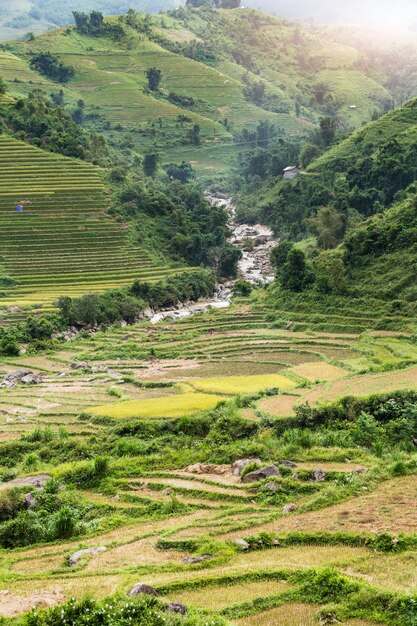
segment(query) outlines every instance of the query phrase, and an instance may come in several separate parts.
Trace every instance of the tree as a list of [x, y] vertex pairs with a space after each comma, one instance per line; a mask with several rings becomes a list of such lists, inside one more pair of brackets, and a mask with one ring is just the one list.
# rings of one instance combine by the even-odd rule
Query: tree
[[151, 68], [150, 68], [146, 71], [146, 75], [148, 80], [148, 88], [152, 91], [157, 91], [159, 87], [160, 83], [162, 79], [162, 72], [161, 70], [154, 67]]
[[323, 293], [327, 294], [331, 293], [342, 294], [346, 292], [347, 285], [346, 268], [341, 257], [338, 253], [334, 251], [330, 253], [320, 255], [315, 263], [316, 283], [318, 290]]
[[190, 163], [183, 161], [180, 165], [175, 163], [171, 163], [165, 166], [166, 172], [170, 179], [174, 180], [178, 180], [182, 183], [185, 184], [195, 177], [195, 173]]
[[92, 11], [90, 14], [89, 20], [90, 34], [96, 33], [100, 33], [101, 30], [103, 26], [104, 20], [103, 15], [101, 12], [97, 11]]
[[294, 246], [290, 241], [284, 240], [272, 249], [270, 256], [271, 263], [277, 272], [281, 272], [282, 266], [286, 263], [288, 256], [289, 252], [293, 249]]
[[199, 124], [194, 124], [193, 128], [189, 130], [189, 131], [188, 135], [191, 143], [198, 146], [201, 145], [201, 138], [200, 136], [201, 128]]
[[157, 171], [159, 156], [155, 153], [147, 153], [144, 158], [143, 167], [144, 173], [146, 177], [154, 177]]
[[333, 117], [326, 117], [320, 119], [320, 136], [324, 146], [328, 146], [334, 142], [336, 134], [337, 126], [337, 120]]
[[287, 259], [282, 268], [280, 278], [282, 287], [291, 291], [300, 292], [304, 290], [312, 281], [312, 274], [307, 265], [305, 254], [302, 250], [293, 247], [288, 254]]
[[4, 81], [2, 77], [0, 77], [0, 95], [4, 95], [6, 93], [7, 89], [7, 85], [5, 81]]
[[42, 53], [33, 54], [30, 62], [30, 66], [41, 74], [53, 80], [63, 83], [68, 82], [75, 74], [75, 70], [73, 66], [67, 66], [61, 61], [59, 57], [49, 52], [40, 52]]
[[318, 244], [322, 249], [327, 250], [336, 247], [342, 239], [345, 232], [345, 221], [335, 208], [331, 207], [320, 207], [316, 216], [316, 217], [306, 220], [307, 226], [311, 232], [317, 236]]
[[89, 29], [89, 18], [88, 14], [81, 12], [77, 11], [73, 11], [73, 15], [75, 22], [76, 30], [82, 33], [87, 34]]

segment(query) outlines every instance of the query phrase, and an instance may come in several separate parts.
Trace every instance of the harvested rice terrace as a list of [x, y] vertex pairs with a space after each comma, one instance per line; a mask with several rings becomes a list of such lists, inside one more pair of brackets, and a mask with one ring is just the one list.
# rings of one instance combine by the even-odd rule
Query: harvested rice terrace
[[[7, 307], [14, 305], [50, 308], [60, 295], [76, 296], [90, 292], [99, 292], [106, 289], [131, 283], [136, 278], [155, 281], [179, 270], [154, 263], [145, 251], [128, 244], [126, 226], [117, 222], [107, 214], [108, 200], [98, 169], [90, 164], [44, 152], [3, 135], [0, 140], [0, 229], [1, 263], [4, 274], [14, 280], [17, 284], [2, 289], [3, 295], [0, 306]], [[23, 203], [23, 213], [16, 212], [15, 204]]]
[[[353, 334], [287, 331], [273, 327], [270, 318], [250, 309], [247, 302], [236, 303], [230, 309], [201, 314], [178, 323], [143, 323], [73, 340], [58, 353], [3, 359], [0, 376], [24, 366], [42, 374], [41, 384], [0, 390], [0, 443], [25, 445], [21, 437], [49, 427], [54, 433], [51, 446], [56, 446], [63, 429], [69, 446], [80, 446], [83, 455], [89, 446], [113, 440], [110, 491], [102, 486], [77, 488], [77, 497], [113, 523], [91, 528], [84, 536], [49, 545], [32, 546], [0, 552], [1, 588], [18, 595], [58, 590], [65, 597], [82, 597], [87, 591], [101, 598], [118, 591], [124, 595], [138, 580], [154, 586], [162, 600], [181, 600], [190, 608], [204, 608], [208, 623], [219, 612], [234, 626], [316, 626], [320, 606], [293, 600], [304, 572], [329, 567], [353, 580], [372, 585], [373, 592], [416, 592], [415, 550], [389, 554], [359, 544], [349, 544], [353, 537], [374, 537], [376, 533], [403, 531], [410, 538], [416, 525], [415, 499], [417, 484], [415, 474], [386, 479], [374, 471], [377, 466], [385, 472], [391, 460], [373, 456], [362, 448], [340, 449], [335, 441], [326, 448], [305, 445], [293, 436], [276, 455], [263, 453], [265, 463], [288, 457], [298, 465], [285, 475], [246, 485], [232, 473], [230, 463], [242, 443], [238, 439], [231, 458], [226, 457], [222, 440], [201, 453], [200, 442], [194, 446], [189, 432], [174, 435], [175, 449], [163, 447], [176, 417], [168, 416], [161, 407], [183, 401], [181, 413], [193, 423], [196, 407], [189, 408], [190, 397], [219, 399], [219, 387], [229, 405], [239, 385], [242, 394], [278, 387], [282, 392], [255, 400], [239, 414], [257, 428], [267, 416], [269, 426], [247, 441], [248, 451], [263, 449], [262, 438], [271, 435], [270, 420], [290, 417], [293, 406], [308, 400], [313, 405], [346, 395], [406, 388], [417, 389], [417, 366], [411, 366], [388, 372], [371, 372], [380, 361], [398, 364], [405, 358], [417, 361], [417, 346], [406, 336], [371, 333]], [[37, 472], [66, 473], [72, 464], [43, 456]], [[79, 548], [105, 546], [105, 551], [85, 557], [75, 568], [68, 569], [68, 557]], [[256, 537], [263, 530], [295, 543], [258, 547]], [[147, 426], [165, 427], [156, 447], [146, 431], [135, 431], [140, 421], [153, 419]], [[345, 626], [377, 626], [378, 621], [344, 620]], [[246, 539], [251, 546], [244, 553], [232, 546], [235, 539]], [[312, 479], [316, 467], [328, 473], [323, 483]], [[208, 559], [194, 565], [190, 558], [208, 554]], [[97, 407], [106, 407], [106, 418], [97, 419]], [[23, 462], [18, 465], [19, 476], [30, 474]], [[73, 369], [72, 363], [87, 360], [85, 369]], [[282, 491], [269, 492], [271, 481], [282, 487]], [[122, 414], [125, 404], [133, 405], [133, 413]], [[289, 503], [297, 508], [288, 513], [283, 509]]]

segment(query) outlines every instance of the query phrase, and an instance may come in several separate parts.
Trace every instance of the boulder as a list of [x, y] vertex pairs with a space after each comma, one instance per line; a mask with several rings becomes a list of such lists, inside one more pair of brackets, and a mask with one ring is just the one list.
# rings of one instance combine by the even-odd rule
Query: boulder
[[278, 485], [274, 482], [269, 482], [265, 484], [264, 487], [267, 491], [274, 492], [278, 491]]
[[298, 467], [297, 464], [291, 461], [285, 460], [281, 460], [277, 462], [277, 465], [279, 465], [290, 468], [296, 468]]
[[240, 459], [234, 462], [232, 467], [232, 471], [233, 475], [238, 476], [240, 476], [244, 468], [248, 465], [253, 463], [257, 463], [261, 464], [261, 460], [258, 458], [246, 458], [244, 459]]
[[32, 374], [28, 374], [23, 377], [22, 376], [21, 382], [24, 384], [41, 384], [43, 380], [41, 375], [34, 374], [30, 373]]
[[174, 601], [166, 605], [165, 610], [168, 611], [179, 614], [184, 615], [187, 613], [187, 608], [185, 605], [178, 601]]
[[238, 538], [238, 539], [233, 540], [233, 542], [240, 550], [245, 551], [249, 549], [250, 547], [249, 543], [243, 539], [242, 538]]
[[30, 487], [34, 487], [37, 489], [43, 488], [47, 481], [51, 479], [51, 475], [47, 474], [40, 474], [36, 475], [20, 478], [16, 478], [4, 483], [0, 484], [0, 489], [15, 487], [23, 487], [25, 486]]
[[279, 476], [280, 474], [279, 469], [274, 465], [269, 465], [257, 470], [250, 472], [240, 479], [244, 483], [256, 482], [271, 476]]
[[29, 492], [30, 493], [25, 494], [24, 499], [24, 505], [26, 509], [30, 509], [35, 507], [37, 505], [37, 501], [33, 494]]
[[291, 503], [286, 505], [283, 508], [283, 512], [285, 513], [289, 513], [293, 512], [297, 510], [297, 506], [295, 504]]
[[69, 567], [73, 567], [78, 564], [83, 556], [89, 556], [96, 555], [102, 552], [106, 551], [106, 547], [102, 546], [95, 548], [83, 549], [76, 552], [69, 558]]
[[254, 244], [256, 247], [266, 244], [270, 239], [271, 238], [267, 235], [259, 235], [255, 238], [254, 243]]
[[165, 488], [162, 492], [162, 495], [168, 496], [172, 494], [173, 493], [173, 489], [169, 487]]
[[130, 590], [127, 595], [130, 597], [134, 597], [138, 595], [150, 595], [155, 597], [158, 595], [157, 594], [156, 590], [152, 587], [146, 584], [142, 583], [136, 583]]
[[71, 364], [71, 369], [78, 370], [84, 370], [89, 368], [89, 366], [87, 362], [86, 361], [83, 361], [79, 362], [75, 362]]
[[326, 478], [326, 474], [327, 475], [325, 471], [319, 468], [316, 468], [312, 473], [312, 480], [315, 482], [324, 482]]
[[0, 387], [4, 388], [8, 388], [10, 389], [14, 387], [19, 383], [27, 376], [33, 375], [33, 372], [31, 370], [27, 370], [21, 369], [23, 370], [17, 370], [8, 374], [3, 380]]
[[198, 556], [193, 556], [184, 558], [182, 561], [183, 564], [186, 564], [191, 565], [201, 563], [211, 559], [211, 556], [207, 555], [199, 555], [201, 556], [196, 555]]

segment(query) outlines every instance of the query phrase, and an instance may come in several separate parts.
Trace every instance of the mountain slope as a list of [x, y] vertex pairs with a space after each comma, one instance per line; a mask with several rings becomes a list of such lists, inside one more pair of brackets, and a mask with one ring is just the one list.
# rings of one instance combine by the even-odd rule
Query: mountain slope
[[413, 99], [403, 106], [388, 113], [381, 118], [352, 133], [347, 139], [337, 144], [313, 162], [310, 166], [311, 171], [329, 168], [341, 171], [353, 164], [358, 160], [366, 157], [374, 159], [383, 145], [393, 141], [398, 142], [403, 147], [409, 149], [415, 147], [417, 140], [417, 100]]
[[[74, 296], [129, 284], [137, 277], [155, 281], [174, 271], [165, 266], [153, 262], [145, 251], [129, 244], [125, 226], [105, 213], [109, 202], [98, 169], [89, 164], [42, 151], [3, 135], [0, 140], [0, 238], [2, 272], [12, 280], [2, 280], [2, 295], [0, 307], [15, 305], [49, 308], [55, 299], [62, 295]], [[15, 204], [26, 200], [23, 213], [16, 212]]]
[[0, 40], [15, 39], [22, 37], [29, 32], [40, 33], [60, 25], [72, 23], [72, 11], [86, 11], [99, 10], [109, 14], [116, 14], [132, 8], [149, 13], [157, 12], [175, 7], [175, 0], [2, 0], [0, 10]]
[[[75, 68], [75, 76], [63, 89], [67, 108], [74, 107], [79, 99], [85, 100], [86, 122], [107, 135], [114, 145], [123, 149], [127, 131], [133, 149], [140, 153], [149, 150], [161, 151], [164, 161], [191, 161], [198, 172], [212, 177], [236, 164], [238, 153], [257, 145], [256, 130], [259, 124], [269, 122], [280, 136], [302, 136], [309, 132], [322, 116], [336, 116], [342, 128], [354, 128], [371, 119], [375, 111], [380, 112], [391, 103], [392, 95], [385, 85], [386, 77], [382, 72], [363, 71], [360, 66], [361, 54], [359, 48], [338, 42], [304, 27], [252, 10], [218, 10], [202, 8], [198, 10], [182, 9], [153, 17], [148, 21], [108, 18], [105, 22], [121, 29], [118, 37], [84, 35], [74, 29], [60, 29], [46, 33], [33, 41], [11, 45], [0, 56], [0, 73], [9, 81], [11, 94], [27, 94], [36, 86], [55, 92], [63, 87], [34, 73], [28, 65], [32, 53], [50, 51]], [[155, 92], [147, 88], [146, 71], [154, 66], [162, 71], [161, 87]], [[195, 123], [201, 128], [201, 146], [188, 139]]]

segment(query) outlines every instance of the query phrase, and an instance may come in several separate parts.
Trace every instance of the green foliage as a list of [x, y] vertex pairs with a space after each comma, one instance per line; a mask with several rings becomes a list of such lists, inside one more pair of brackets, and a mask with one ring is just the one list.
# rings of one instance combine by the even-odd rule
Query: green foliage
[[312, 273], [308, 267], [305, 255], [303, 251], [292, 247], [288, 254], [285, 262], [282, 266], [280, 273], [280, 281], [283, 288], [292, 291], [298, 292], [302, 291], [313, 281], [313, 277]]
[[99, 11], [95, 10], [88, 14], [78, 11], [73, 11], [73, 15], [75, 22], [75, 26], [77, 31], [83, 34], [95, 37], [100, 36], [109, 36], [115, 39], [122, 39], [125, 34], [124, 30], [120, 23], [115, 24], [104, 21], [103, 14]]
[[152, 91], [157, 91], [159, 87], [160, 83], [162, 79], [162, 71], [159, 69], [154, 67], [150, 67], [146, 72], [146, 74], [148, 82], [148, 88]]
[[143, 168], [145, 177], [153, 177], [156, 175], [158, 164], [159, 156], [155, 153], [147, 153], [144, 157]]
[[167, 174], [171, 180], [177, 180], [183, 184], [186, 184], [191, 181], [195, 177], [195, 173], [190, 163], [184, 161], [180, 164], [172, 163], [166, 165], [165, 168]]
[[234, 282], [233, 287], [233, 294], [237, 296], [247, 297], [251, 294], [252, 290], [252, 285], [247, 281], [243, 279], [239, 279]]
[[34, 91], [26, 99], [18, 99], [15, 103], [0, 111], [0, 118], [11, 132], [21, 139], [45, 150], [85, 160], [101, 161], [107, 157], [107, 147], [105, 138], [89, 131], [81, 130], [70, 115], [62, 107], [54, 105], [42, 92]]
[[71, 66], [67, 66], [55, 55], [50, 52], [42, 52], [31, 55], [30, 63], [31, 67], [48, 78], [60, 83], [65, 83], [75, 76], [75, 69]]
[[[131, 599], [127, 603], [125, 598], [116, 596], [104, 600], [100, 602], [92, 599], [86, 599], [78, 602], [71, 600], [65, 605], [46, 610], [39, 610], [26, 616], [22, 626], [57, 626], [62, 623], [74, 624], [78, 626], [124, 626], [128, 624], [135, 626], [191, 626], [204, 626], [208, 623], [206, 617], [191, 616], [181, 617], [163, 610], [163, 604], [154, 597], [148, 596]], [[210, 616], [210, 625], [215, 626], [226, 626], [225, 622], [221, 617]]]

